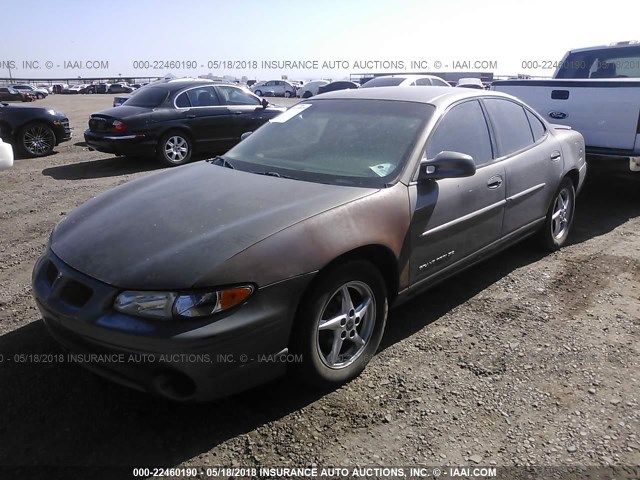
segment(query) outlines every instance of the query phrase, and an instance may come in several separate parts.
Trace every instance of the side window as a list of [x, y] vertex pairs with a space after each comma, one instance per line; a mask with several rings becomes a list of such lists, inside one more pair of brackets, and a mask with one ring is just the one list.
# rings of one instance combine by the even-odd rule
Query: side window
[[250, 105], [257, 106], [261, 105], [261, 101], [256, 97], [245, 92], [241, 89], [227, 86], [218, 86], [216, 87], [225, 101], [229, 105]]
[[193, 107], [217, 106], [221, 105], [214, 88], [209, 86], [204, 87], [192, 88], [186, 92]]
[[188, 108], [192, 105], [191, 104], [188, 97], [187, 92], [183, 92], [177, 97], [175, 102], [177, 107], [180, 108]]
[[533, 135], [534, 141], [538, 141], [542, 137], [545, 135], [546, 129], [543, 123], [533, 114], [527, 110], [525, 110], [528, 119], [530, 124]]
[[420, 78], [422, 79], [417, 79], [415, 83], [416, 86], [430, 86], [432, 85], [430, 79], [426, 78]]
[[493, 158], [488, 126], [482, 110], [477, 100], [473, 100], [457, 105], [447, 112], [437, 127], [427, 146], [427, 158], [432, 159], [439, 153], [443, 151], [453, 151], [471, 155], [477, 165], [482, 165]]
[[436, 79], [432, 79], [433, 85], [436, 86], [444, 86], [449, 87], [450, 85], [444, 81], [442, 80]]
[[499, 156], [505, 156], [524, 148], [534, 143], [532, 132], [523, 107], [515, 103], [508, 100], [496, 99], [488, 99], [484, 101], [488, 113], [495, 130], [496, 140]]
[[275, 86], [275, 81], [269, 81], [264, 84], [266, 86]]

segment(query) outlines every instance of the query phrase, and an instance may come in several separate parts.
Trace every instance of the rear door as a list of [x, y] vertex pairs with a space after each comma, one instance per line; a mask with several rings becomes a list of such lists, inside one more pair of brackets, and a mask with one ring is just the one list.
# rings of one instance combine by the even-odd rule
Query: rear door
[[549, 202], [559, 183], [563, 170], [562, 150], [556, 139], [546, 131], [545, 125], [532, 113], [519, 104], [509, 99], [490, 98], [481, 100], [487, 113], [496, 141], [497, 152], [505, 167], [506, 179], [506, 208], [502, 235], [506, 236], [533, 225], [545, 217]]
[[477, 172], [471, 177], [420, 182], [410, 187], [410, 197], [415, 206], [411, 225], [412, 247], [410, 266], [410, 280], [412, 284], [426, 280], [479, 252], [498, 241], [501, 234], [505, 200], [504, 165], [494, 160], [493, 147], [485, 115], [478, 100], [473, 99], [457, 104], [448, 110], [435, 128], [427, 143], [425, 154], [427, 159], [432, 159], [442, 151], [454, 151], [471, 155], [476, 163]]

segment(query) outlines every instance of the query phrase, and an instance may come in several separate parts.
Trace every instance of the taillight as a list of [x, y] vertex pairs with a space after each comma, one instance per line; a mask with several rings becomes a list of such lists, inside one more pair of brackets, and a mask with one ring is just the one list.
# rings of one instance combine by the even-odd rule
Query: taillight
[[115, 120], [112, 125], [112, 130], [117, 133], [121, 133], [125, 131], [126, 131], [127, 127], [124, 123], [118, 120]]

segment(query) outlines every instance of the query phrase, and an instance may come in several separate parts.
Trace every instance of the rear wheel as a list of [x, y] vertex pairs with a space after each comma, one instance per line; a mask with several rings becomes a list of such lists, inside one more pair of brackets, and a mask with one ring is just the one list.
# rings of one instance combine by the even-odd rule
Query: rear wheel
[[301, 354], [302, 362], [294, 365], [294, 372], [298, 378], [312, 386], [323, 388], [337, 386], [358, 376], [376, 352], [384, 332], [388, 308], [387, 293], [385, 284], [378, 270], [366, 261], [352, 261], [332, 270], [325, 272], [305, 298], [301, 306], [292, 335], [291, 350], [294, 354]]
[[286, 98], [291, 98], [292, 94], [290, 91], [285, 91], [284, 96]]
[[261, 97], [263, 93], [261, 90], [256, 90], [254, 91], [255, 95], [256, 95]]
[[163, 135], [158, 145], [157, 157], [165, 166], [177, 166], [182, 165], [190, 161], [193, 149], [191, 141], [187, 135], [181, 132], [174, 131]]
[[43, 123], [31, 123], [22, 128], [19, 132], [17, 141], [19, 150], [25, 155], [31, 157], [42, 157], [51, 154], [56, 143], [55, 135], [52, 129], [47, 125]]
[[554, 251], [562, 247], [566, 242], [573, 222], [575, 209], [575, 190], [572, 182], [569, 178], [565, 178], [555, 194], [548, 210], [545, 222], [540, 232], [540, 239], [543, 245], [548, 249]]

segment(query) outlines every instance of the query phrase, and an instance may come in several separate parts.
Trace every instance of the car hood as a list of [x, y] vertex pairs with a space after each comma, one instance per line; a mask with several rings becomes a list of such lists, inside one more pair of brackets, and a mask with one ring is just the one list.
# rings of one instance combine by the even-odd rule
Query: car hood
[[51, 250], [63, 261], [73, 268], [101, 281], [120, 288], [153, 290], [190, 288], [196, 284], [202, 286], [202, 277], [229, 259], [260, 241], [290, 226], [322, 212], [376, 192], [372, 189], [327, 185], [254, 174], [217, 166], [203, 161], [136, 180], [111, 190], [85, 203], [58, 224], [51, 237]]
[[39, 113], [48, 115], [50, 114], [56, 117], [66, 118], [66, 115], [62, 112], [57, 111], [49, 108], [36, 106], [14, 104], [4, 103], [0, 103], [0, 109], [5, 110], [19, 110], [22, 112]]

